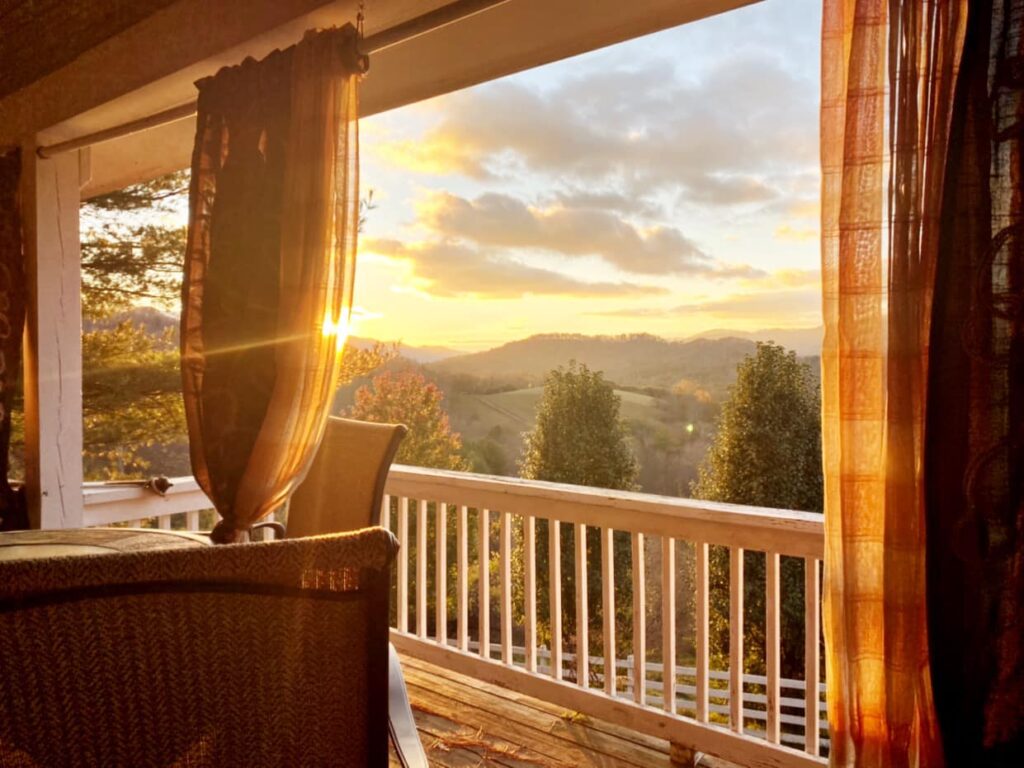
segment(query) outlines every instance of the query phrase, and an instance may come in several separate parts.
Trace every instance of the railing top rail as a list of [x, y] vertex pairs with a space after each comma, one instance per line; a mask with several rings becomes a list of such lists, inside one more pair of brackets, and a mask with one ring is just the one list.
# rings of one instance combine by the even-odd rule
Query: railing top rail
[[823, 558], [823, 520], [821, 514], [736, 505], [624, 491], [609, 490], [549, 482], [395, 465], [391, 470], [388, 481], [388, 493], [487, 508], [621, 530], [679, 537], [796, 556]]
[[[145, 487], [144, 481], [106, 482], [85, 482], [82, 487], [85, 506], [102, 504], [148, 497], [154, 493]], [[199, 492], [200, 489], [196, 480], [191, 476], [168, 478], [171, 484], [164, 495], [169, 496]]]

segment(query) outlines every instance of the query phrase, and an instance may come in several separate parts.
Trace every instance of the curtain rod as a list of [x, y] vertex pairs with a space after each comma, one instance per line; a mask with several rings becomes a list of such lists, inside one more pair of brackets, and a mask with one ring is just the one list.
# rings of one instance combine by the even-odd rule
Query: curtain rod
[[[441, 28], [502, 4], [510, 0], [455, 0], [441, 7], [364, 38], [358, 48], [362, 54], [371, 54]], [[51, 145], [38, 147], [36, 151], [38, 156], [44, 159], [106, 141], [122, 137], [190, 117], [197, 113], [197, 102], [193, 101], [115, 126]]]

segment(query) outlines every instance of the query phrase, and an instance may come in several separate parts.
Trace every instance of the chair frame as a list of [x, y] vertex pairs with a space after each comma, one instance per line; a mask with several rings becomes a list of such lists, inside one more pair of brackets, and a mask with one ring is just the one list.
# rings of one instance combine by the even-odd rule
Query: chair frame
[[[399, 763], [406, 768], [428, 768], [428, 762], [416, 726], [403, 675], [399, 657], [393, 645], [389, 643], [388, 674], [388, 709], [387, 726]], [[395, 425], [396, 428], [384, 453], [381, 466], [385, 471], [379, 472], [375, 482], [372, 506], [368, 523], [371, 527], [380, 527], [382, 522], [382, 505], [388, 472], [401, 443], [409, 430], [403, 425]], [[276, 521], [255, 523], [248, 531], [266, 528], [273, 529], [276, 538], [288, 538], [286, 525]]]

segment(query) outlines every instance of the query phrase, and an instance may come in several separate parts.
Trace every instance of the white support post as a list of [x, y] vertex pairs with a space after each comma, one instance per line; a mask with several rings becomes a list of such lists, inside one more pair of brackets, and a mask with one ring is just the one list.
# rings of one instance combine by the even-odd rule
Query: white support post
[[27, 146], [23, 153], [22, 193], [26, 250], [27, 308], [24, 354], [25, 450], [27, 499], [32, 527], [49, 528], [81, 527], [84, 523], [82, 445], [81, 263], [79, 233], [80, 165], [77, 151], [46, 160], [36, 157], [34, 146]]

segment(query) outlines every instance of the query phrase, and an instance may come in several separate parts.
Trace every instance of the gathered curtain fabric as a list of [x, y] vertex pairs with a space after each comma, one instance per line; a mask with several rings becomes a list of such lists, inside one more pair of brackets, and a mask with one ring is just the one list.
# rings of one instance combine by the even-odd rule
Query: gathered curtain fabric
[[193, 473], [222, 518], [212, 533], [216, 543], [233, 542], [254, 522], [282, 505], [303, 477], [321, 437], [336, 384], [352, 299], [358, 218], [358, 149], [357, 90], [367, 60], [358, 54], [355, 28], [349, 26], [307, 34], [299, 44], [257, 62], [250, 59], [197, 83], [199, 91], [197, 132], [192, 164], [189, 229], [182, 300], [181, 351], [184, 396]]
[[822, 162], [822, 270], [825, 337], [822, 356], [825, 499], [825, 581], [823, 610], [832, 766], [942, 766], [943, 748], [933, 700], [926, 599], [925, 438], [931, 322], [955, 88], [967, 21], [967, 0], [824, 0], [822, 48], [821, 158]]
[[972, 0], [958, 86], [948, 167], [956, 183], [947, 185], [934, 301], [927, 421], [926, 476], [928, 544], [928, 602], [935, 698], [948, 766], [1024, 766], [1024, 145], [1024, 0]]
[[9, 530], [28, 527], [27, 511], [23, 489], [13, 489], [8, 479], [11, 432], [11, 410], [21, 364], [21, 350], [26, 308], [23, 231], [21, 222], [19, 185], [21, 178], [21, 158], [19, 149], [0, 155], [0, 530]]

